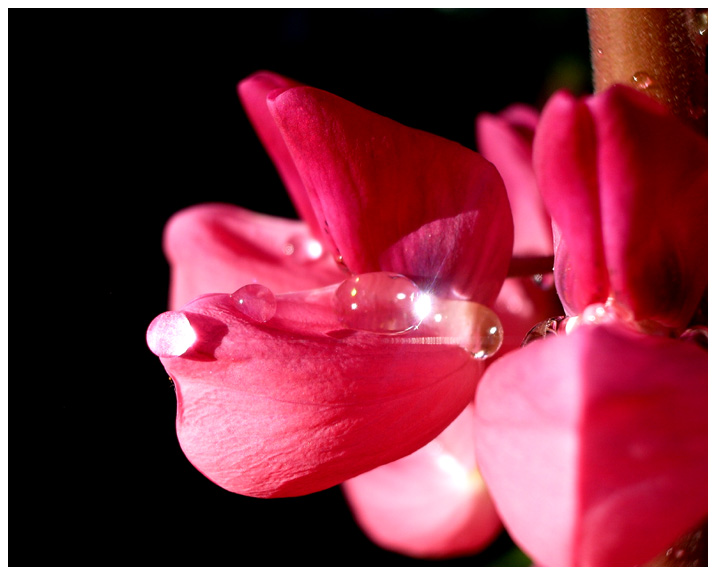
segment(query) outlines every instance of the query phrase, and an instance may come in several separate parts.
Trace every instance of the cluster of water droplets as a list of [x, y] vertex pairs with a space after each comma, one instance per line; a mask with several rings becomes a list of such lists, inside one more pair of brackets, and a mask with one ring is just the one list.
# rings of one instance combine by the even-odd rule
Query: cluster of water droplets
[[460, 346], [478, 359], [485, 359], [494, 355], [500, 348], [503, 338], [503, 328], [496, 314], [486, 306], [466, 300], [448, 300], [422, 290], [417, 284], [405, 276], [384, 272], [373, 272], [353, 276], [340, 284], [334, 293], [333, 305], [337, 318], [346, 329], [376, 334], [401, 336], [396, 342], [451, 345]]

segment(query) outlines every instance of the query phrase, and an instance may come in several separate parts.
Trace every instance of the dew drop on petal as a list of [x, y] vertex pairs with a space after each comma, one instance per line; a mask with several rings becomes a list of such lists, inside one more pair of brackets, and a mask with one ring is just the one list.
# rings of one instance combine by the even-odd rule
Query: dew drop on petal
[[300, 263], [307, 263], [319, 259], [323, 254], [323, 246], [319, 241], [309, 236], [303, 235], [295, 235], [288, 239], [283, 249], [284, 253]]
[[168, 311], [157, 316], [150, 325], [147, 331], [146, 340], [151, 351], [156, 355], [164, 358], [181, 356], [195, 343], [197, 336], [187, 317], [183, 312], [175, 311]]
[[414, 282], [405, 276], [383, 272], [371, 272], [353, 276], [341, 283], [334, 293], [333, 302], [334, 310], [339, 320], [346, 328], [378, 334], [393, 334], [402, 333], [413, 329], [421, 322], [420, 309], [422, 292]]
[[240, 288], [233, 293], [231, 297], [238, 310], [244, 315], [255, 322], [264, 323], [270, 320], [276, 314], [276, 299], [273, 293], [266, 287], [260, 284], [256, 283], [246, 285]]
[[473, 355], [477, 359], [486, 359], [494, 355], [501, 347], [504, 337], [504, 331], [498, 316], [489, 308], [478, 303], [466, 300], [451, 300], [434, 297], [431, 301], [431, 306], [418, 330], [422, 330], [437, 338], [442, 343], [450, 343], [461, 347]]

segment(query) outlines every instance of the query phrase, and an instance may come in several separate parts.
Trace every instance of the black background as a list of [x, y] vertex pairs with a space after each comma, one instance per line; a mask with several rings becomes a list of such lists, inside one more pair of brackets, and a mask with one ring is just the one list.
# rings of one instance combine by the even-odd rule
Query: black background
[[[586, 13], [582, 10], [294, 9], [127, 9], [12, 10], [13, 233], [14, 268], [26, 263], [29, 271], [13, 276], [13, 357], [9, 561], [11, 566], [338, 565], [433, 565], [383, 551], [371, 544], [356, 526], [338, 488], [296, 499], [257, 500], [229, 493], [209, 482], [184, 459], [174, 434], [175, 392], [159, 361], [145, 346], [145, 330], [153, 318], [167, 308], [168, 268], [161, 250], [162, 227], [170, 215], [185, 206], [208, 201], [226, 201], [254, 210], [292, 217], [294, 213], [279, 179], [248, 122], [234, 90], [238, 81], [259, 69], [272, 70], [333, 93], [410, 126], [439, 134], [474, 149], [474, 119], [479, 111], [496, 112], [515, 101], [539, 105], [559, 85], [588, 92], [590, 80]], [[495, 562], [511, 543], [505, 535], [486, 553], [446, 564], [477, 565]]]

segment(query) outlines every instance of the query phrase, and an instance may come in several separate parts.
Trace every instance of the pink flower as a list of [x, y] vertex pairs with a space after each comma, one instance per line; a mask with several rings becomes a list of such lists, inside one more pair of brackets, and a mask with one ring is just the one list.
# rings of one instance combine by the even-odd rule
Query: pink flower
[[[172, 309], [154, 320], [147, 333], [147, 341], [177, 385], [177, 432], [182, 449], [198, 470], [227, 490], [260, 497], [294, 496], [321, 490], [416, 451], [435, 437], [468, 406], [485, 365], [477, 356], [493, 352], [500, 324], [486, 306], [493, 305], [508, 268], [512, 243], [512, 223], [507, 196], [497, 171], [478, 154], [447, 140], [398, 124], [324, 92], [266, 72], [248, 78], [238, 86], [242, 100], [305, 222], [292, 222], [222, 205], [199, 206], [176, 216], [167, 228], [164, 245], [172, 266]], [[430, 313], [405, 303], [430, 301]]]
[[581, 100], [560, 92], [545, 107], [536, 133], [534, 157], [538, 182], [555, 227], [555, 279], [560, 298], [572, 319], [562, 323], [556, 336], [532, 343], [495, 361], [488, 369], [476, 394], [477, 457], [484, 477], [508, 531], [525, 552], [541, 565], [642, 565], [654, 558], [684, 533], [697, 527], [707, 514], [707, 353], [692, 342], [677, 339], [694, 315], [706, 286], [707, 141], [689, 130], [646, 97], [618, 85], [601, 94]]
[[[501, 522], [478, 470], [474, 450], [474, 407], [472, 403], [456, 421], [434, 440], [413, 454], [344, 482], [344, 492], [359, 525], [379, 545], [408, 555], [420, 557], [448, 557], [478, 552], [488, 546], [501, 531]], [[532, 165], [532, 141], [538, 118], [537, 111], [522, 105], [513, 105], [498, 116], [483, 114], [477, 118], [477, 138], [479, 151], [497, 167], [505, 183], [515, 224], [514, 259], [522, 265], [530, 263], [545, 266], [552, 256], [552, 234], [550, 221], [542, 203]], [[525, 278], [506, 278], [494, 307], [500, 317], [504, 330], [504, 340], [498, 355], [519, 347], [530, 328], [541, 319], [561, 313], [561, 306], [548, 279], [542, 284], [529, 275]]]

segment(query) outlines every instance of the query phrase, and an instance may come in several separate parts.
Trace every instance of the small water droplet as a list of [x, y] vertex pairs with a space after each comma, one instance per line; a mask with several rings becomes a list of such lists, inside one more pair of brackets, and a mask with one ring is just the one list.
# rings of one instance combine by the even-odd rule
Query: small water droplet
[[539, 273], [532, 276], [532, 281], [536, 286], [545, 291], [551, 290], [554, 286], [554, 273]]
[[548, 319], [535, 325], [526, 335], [521, 345], [523, 347], [535, 341], [560, 334], [566, 333], [567, 326], [569, 322], [574, 322], [575, 317], [557, 316]]
[[647, 72], [639, 71], [634, 73], [632, 79], [637, 88], [645, 90], [648, 89], [654, 85], [654, 80]]
[[692, 326], [686, 330], [681, 334], [680, 339], [694, 343], [706, 350], [708, 349], [708, 326]]
[[168, 311], [157, 316], [148, 327], [146, 338], [149, 348], [155, 355], [165, 358], [181, 356], [196, 342], [197, 336], [187, 317], [183, 312], [173, 311]]
[[230, 295], [236, 306], [242, 314], [258, 323], [264, 323], [268, 321], [275, 315], [277, 304], [274, 294], [266, 287], [257, 283], [243, 286]]
[[297, 235], [289, 238], [283, 250], [286, 255], [291, 257], [300, 263], [307, 263], [319, 259], [323, 254], [323, 247], [319, 241], [309, 236], [303, 235]]
[[405, 276], [383, 272], [372, 272], [351, 277], [340, 284], [336, 289], [333, 300], [334, 310], [342, 324], [350, 329], [382, 334], [394, 334], [401, 333], [414, 329], [423, 319], [420, 315], [419, 303], [422, 293], [416, 284]]

